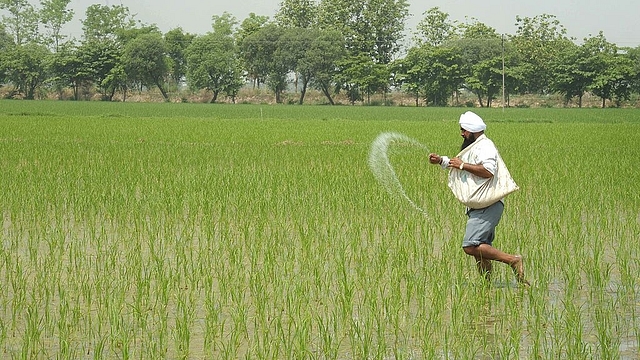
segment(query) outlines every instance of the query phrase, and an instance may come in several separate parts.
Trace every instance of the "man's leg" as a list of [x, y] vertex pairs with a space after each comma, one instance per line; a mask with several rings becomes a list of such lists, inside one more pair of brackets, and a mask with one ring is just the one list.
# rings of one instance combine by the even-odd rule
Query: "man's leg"
[[492, 268], [491, 260], [485, 259], [481, 257], [475, 257], [477, 267], [480, 274], [480, 275], [484, 277], [486, 281], [490, 281]]
[[529, 285], [528, 281], [525, 279], [523, 262], [522, 261], [522, 256], [518, 255], [513, 255], [505, 253], [487, 244], [481, 244], [477, 246], [468, 246], [463, 248], [466, 254], [473, 256], [477, 259], [490, 261], [492, 260], [501, 262], [511, 266], [516, 276], [518, 282], [525, 285]]

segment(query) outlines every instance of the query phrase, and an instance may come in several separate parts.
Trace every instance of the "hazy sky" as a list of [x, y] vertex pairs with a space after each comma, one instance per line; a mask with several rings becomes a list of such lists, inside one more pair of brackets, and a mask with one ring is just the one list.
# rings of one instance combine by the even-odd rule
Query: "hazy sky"
[[[516, 34], [515, 19], [517, 15], [524, 17], [532, 17], [543, 14], [555, 15], [568, 31], [568, 35], [576, 38], [579, 44], [584, 38], [602, 31], [609, 42], [624, 46], [636, 47], [640, 45], [640, 0], [634, 0], [491, 0], [450, 0], [442, 1], [420, 0], [409, 0], [411, 15], [407, 24], [407, 30], [412, 32], [426, 10], [436, 6], [450, 15], [450, 19], [464, 22], [466, 18], [474, 18], [504, 34]], [[227, 11], [241, 21], [251, 12], [272, 17], [279, 7], [281, 0], [181, 0], [177, 1], [163, 0], [71, 0], [69, 6], [75, 10], [75, 20], [64, 29], [66, 33], [78, 38], [82, 35], [79, 20], [84, 18], [86, 8], [92, 4], [113, 5], [121, 4], [129, 8], [132, 13], [137, 14], [137, 19], [145, 23], [151, 24], [155, 23], [164, 32], [180, 26], [189, 33], [203, 34], [211, 29], [211, 17]]]

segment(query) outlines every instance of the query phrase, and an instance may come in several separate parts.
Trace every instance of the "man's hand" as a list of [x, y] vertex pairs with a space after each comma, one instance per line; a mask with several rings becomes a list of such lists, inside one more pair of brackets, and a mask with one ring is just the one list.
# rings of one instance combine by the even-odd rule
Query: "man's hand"
[[434, 153], [430, 153], [432, 154], [429, 154], [429, 162], [432, 164], [440, 164], [442, 159], [440, 156]]
[[461, 159], [456, 157], [452, 158], [451, 158], [449, 162], [449, 166], [450, 168], [454, 168], [459, 169], [460, 165], [463, 163]]

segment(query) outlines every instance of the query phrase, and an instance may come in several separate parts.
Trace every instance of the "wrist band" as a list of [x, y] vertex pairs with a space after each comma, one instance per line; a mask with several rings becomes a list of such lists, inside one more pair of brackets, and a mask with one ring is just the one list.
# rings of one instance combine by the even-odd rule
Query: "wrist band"
[[464, 163], [461, 163], [459, 167], [460, 170], [463, 170]]

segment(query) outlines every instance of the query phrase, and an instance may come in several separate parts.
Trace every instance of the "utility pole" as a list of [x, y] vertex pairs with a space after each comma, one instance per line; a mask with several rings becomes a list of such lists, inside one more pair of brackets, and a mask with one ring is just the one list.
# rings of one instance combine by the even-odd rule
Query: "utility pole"
[[502, 108], [504, 113], [506, 99], [505, 94], [505, 59], [504, 38], [504, 34], [502, 34]]

